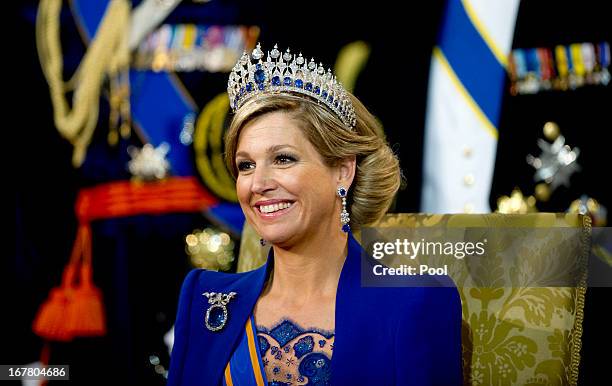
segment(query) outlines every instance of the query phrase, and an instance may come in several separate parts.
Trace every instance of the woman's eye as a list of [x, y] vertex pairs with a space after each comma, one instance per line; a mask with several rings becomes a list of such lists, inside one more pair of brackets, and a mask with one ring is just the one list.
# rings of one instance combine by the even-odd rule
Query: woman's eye
[[237, 167], [238, 171], [243, 171], [247, 170], [251, 168], [252, 162], [245, 161], [241, 161], [237, 163]]
[[297, 161], [296, 160], [296, 158], [290, 155], [286, 154], [280, 154], [276, 156], [276, 162], [282, 164], [286, 164]]

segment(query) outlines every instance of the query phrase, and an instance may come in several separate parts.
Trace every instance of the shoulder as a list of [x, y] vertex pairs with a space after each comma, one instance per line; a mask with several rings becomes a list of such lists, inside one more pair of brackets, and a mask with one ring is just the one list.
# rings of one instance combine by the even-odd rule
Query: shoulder
[[381, 306], [402, 320], [402, 315], [408, 315], [413, 318], [415, 314], [419, 314], [425, 311], [432, 315], [455, 314], [461, 314], [461, 302], [458, 290], [452, 278], [447, 275], [377, 275], [373, 269], [379, 262], [368, 255], [364, 258], [365, 249], [353, 239], [351, 245], [354, 255], [359, 257], [354, 259], [352, 268], [347, 276], [353, 276], [346, 281], [355, 284], [351, 296], [360, 302], [366, 302], [373, 305], [377, 308]]
[[419, 281], [417, 286], [413, 284], [401, 287], [385, 288], [383, 292], [386, 292], [385, 298], [394, 304], [397, 311], [404, 314], [408, 313], [412, 314], [417, 309], [420, 311], [429, 311], [433, 313], [444, 313], [449, 310], [460, 310], [461, 306], [461, 302], [458, 290], [450, 278], [444, 277], [444, 284], [440, 283], [439, 278], [431, 282], [429, 278], [425, 281]]
[[187, 274], [184, 280], [181, 292], [183, 293], [196, 291], [200, 289], [215, 288], [221, 291], [225, 288], [231, 288], [240, 285], [246, 284], [250, 281], [255, 281], [257, 275], [261, 269], [265, 269], [265, 267], [260, 268], [252, 271], [237, 273], [230, 273], [214, 271], [199, 268], [193, 269]]

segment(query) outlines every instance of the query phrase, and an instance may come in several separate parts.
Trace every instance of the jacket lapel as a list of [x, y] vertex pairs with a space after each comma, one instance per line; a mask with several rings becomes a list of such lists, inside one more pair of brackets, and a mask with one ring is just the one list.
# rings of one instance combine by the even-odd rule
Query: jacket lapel
[[[221, 383], [225, 368], [244, 330], [247, 321], [250, 316], [262, 290], [269, 271], [273, 267], [271, 250], [266, 264], [258, 269], [241, 274], [224, 274], [216, 273], [212, 275], [202, 275], [192, 314], [192, 321], [197, 325], [193, 327], [201, 332], [191, 335], [195, 338], [192, 344], [192, 353], [197, 356], [199, 351], [203, 355], [198, 358], [211, 358], [198, 366], [188, 366], [199, 373], [187, 378], [198, 379], [201, 384], [217, 385]], [[204, 319], [206, 312], [210, 305], [207, 298], [200, 295], [205, 292], [219, 292], [223, 293], [236, 292], [236, 296], [227, 304], [228, 318], [224, 327], [218, 331], [211, 331], [205, 326]]]
[[349, 384], [346, 380], [354, 380], [352, 373], [354, 370], [354, 361], [351, 361], [351, 352], [355, 338], [354, 334], [359, 330], [354, 327], [358, 321], [356, 318], [354, 305], [359, 304], [360, 274], [360, 258], [362, 251], [362, 247], [354, 238], [351, 231], [349, 232], [348, 241], [348, 253], [340, 275], [336, 297], [335, 320], [335, 341], [334, 350], [331, 360], [331, 385], [338, 385]]

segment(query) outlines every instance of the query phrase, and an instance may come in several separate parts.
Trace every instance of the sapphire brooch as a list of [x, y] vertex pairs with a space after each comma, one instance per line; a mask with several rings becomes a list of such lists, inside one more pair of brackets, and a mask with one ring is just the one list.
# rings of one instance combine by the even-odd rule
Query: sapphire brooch
[[214, 332], [221, 330], [225, 326], [228, 319], [228, 310], [226, 306], [232, 298], [236, 296], [237, 292], [231, 292], [227, 294], [212, 292], [204, 292], [202, 295], [207, 297], [210, 305], [206, 311], [204, 323], [207, 329]]

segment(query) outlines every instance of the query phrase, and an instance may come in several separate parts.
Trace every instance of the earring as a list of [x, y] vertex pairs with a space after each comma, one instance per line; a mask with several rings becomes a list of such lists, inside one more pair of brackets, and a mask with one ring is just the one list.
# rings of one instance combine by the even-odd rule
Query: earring
[[340, 220], [343, 225], [342, 226], [342, 231], [346, 233], [350, 232], [350, 228], [349, 224], [350, 220], [348, 211], [346, 209], [346, 200], [347, 192], [346, 188], [345, 188], [341, 186], [337, 189], [338, 196], [341, 197], [342, 201], [342, 211], [340, 215]]
[[261, 246], [265, 246], [266, 244], [266, 240], [265, 240], [262, 238], [260, 238], [260, 244]]

